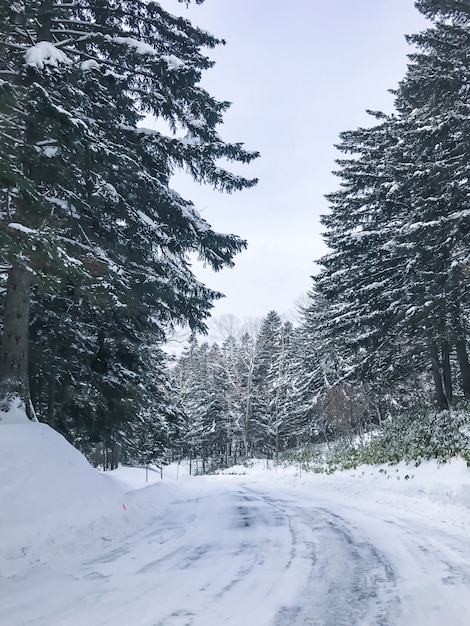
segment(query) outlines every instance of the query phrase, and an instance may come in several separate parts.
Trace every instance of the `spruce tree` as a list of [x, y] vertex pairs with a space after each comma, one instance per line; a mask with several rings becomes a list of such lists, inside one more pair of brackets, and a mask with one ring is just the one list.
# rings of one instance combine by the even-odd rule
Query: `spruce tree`
[[192, 458], [201, 458], [203, 474], [207, 472], [214, 463], [218, 465], [225, 462], [227, 455], [227, 445], [235, 431], [223, 374], [224, 368], [221, 362], [221, 352], [217, 344], [211, 346], [207, 343], [199, 344], [194, 335], [185, 351], [178, 360], [173, 372], [173, 377], [178, 391], [179, 403], [184, 413], [185, 425], [182, 440], [186, 454]]
[[[196, 281], [187, 254], [194, 253], [216, 270], [232, 264], [233, 256], [246, 245], [237, 236], [215, 233], [190, 203], [170, 188], [170, 178], [176, 168], [186, 169], [197, 181], [227, 192], [249, 187], [257, 181], [234, 175], [216, 163], [220, 160], [250, 162], [257, 154], [245, 151], [241, 144], [224, 143], [216, 130], [229, 103], [217, 101], [199, 86], [202, 71], [213, 65], [200, 49], [213, 47], [221, 42], [183, 19], [169, 14], [158, 3], [133, 0], [117, 3], [100, 0], [55, 3], [50, 0], [27, 0], [22, 3], [1, 2], [0, 51], [0, 178], [1, 200], [0, 243], [3, 261], [11, 267], [5, 304], [5, 324], [0, 363], [4, 409], [16, 395], [30, 408], [27, 374], [27, 332], [31, 282], [48, 291], [67, 279], [94, 294], [99, 307], [125, 307], [157, 322], [162, 332], [169, 323], [182, 322], [201, 329], [217, 294]], [[170, 129], [168, 133], [142, 128], [141, 123], [146, 114], [163, 121]]]
[[[336, 173], [341, 182], [339, 190], [328, 195], [331, 212], [321, 220], [327, 228], [325, 239], [332, 252], [321, 259], [322, 271], [315, 279], [314, 312], [319, 306], [321, 311], [321, 332], [325, 341], [334, 346], [337, 380], [352, 378], [383, 387], [404, 375], [413, 361], [414, 343], [403, 343], [399, 322], [403, 313], [402, 307], [409, 256], [405, 247], [400, 247], [397, 242], [403, 227], [408, 199], [397, 183], [396, 174], [397, 166], [403, 162], [399, 123], [395, 116], [371, 113], [379, 125], [341, 133], [341, 143], [336, 147], [346, 156], [336, 162], [341, 167]], [[320, 323], [314, 315], [314, 324]]]
[[[401, 121], [402, 142], [407, 146], [407, 162], [397, 170], [398, 183], [409, 198], [407, 216], [400, 239], [410, 258], [408, 284], [408, 320], [415, 334], [422, 334], [427, 343], [437, 400], [442, 408], [448, 408], [455, 388], [470, 398], [470, 370], [466, 344], [469, 332], [466, 321], [469, 304], [468, 291], [468, 208], [470, 155], [468, 141], [470, 126], [470, 105], [468, 99], [470, 80], [470, 13], [463, 2], [418, 2], [417, 6], [433, 19], [433, 26], [408, 39], [418, 48], [412, 56], [408, 71], [397, 92], [396, 105]], [[459, 379], [452, 365], [453, 353], [458, 358]]]
[[316, 281], [316, 288], [329, 305], [325, 332], [342, 344], [350, 380], [360, 380], [379, 387], [409, 378], [414, 379], [421, 372], [427, 370], [432, 381], [436, 401], [441, 408], [449, 408], [455, 390], [469, 398], [470, 371], [467, 344], [469, 330], [466, 323], [468, 308], [468, 180], [469, 160], [468, 139], [469, 107], [468, 100], [470, 39], [469, 34], [469, 15], [464, 2], [422, 2], [416, 5], [434, 20], [432, 27], [408, 39], [416, 46], [406, 75], [396, 91], [396, 112], [393, 116], [376, 115], [380, 125], [342, 134], [341, 152], [354, 156], [339, 161], [342, 184], [340, 190], [329, 195], [331, 214], [324, 218], [327, 242], [333, 251], [322, 260], [323, 270]]
[[273, 390], [270, 384], [270, 377], [279, 362], [281, 351], [281, 336], [282, 322], [278, 313], [272, 309], [262, 321], [261, 327], [256, 338], [256, 354], [253, 369], [253, 387], [254, 391], [251, 403], [251, 418], [255, 447], [270, 457], [276, 449], [277, 433], [276, 418], [275, 414], [276, 410], [275, 394], [272, 394]]

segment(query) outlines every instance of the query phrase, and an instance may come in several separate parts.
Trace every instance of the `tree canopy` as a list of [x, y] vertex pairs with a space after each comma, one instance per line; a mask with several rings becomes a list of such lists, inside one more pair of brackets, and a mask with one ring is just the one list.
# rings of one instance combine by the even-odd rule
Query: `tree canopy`
[[[199, 214], [193, 204], [172, 189], [172, 174], [182, 168], [197, 181], [227, 193], [253, 186], [257, 180], [231, 173], [224, 164], [232, 162], [249, 163], [258, 153], [245, 150], [241, 143], [224, 142], [217, 130], [230, 103], [216, 100], [199, 85], [202, 73], [213, 65], [203, 50], [224, 43], [183, 18], [171, 15], [157, 2], [138, 1], [79, 0], [65, 3], [52, 0], [27, 0], [23, 2], [1, 2], [0, 49], [0, 255], [10, 275], [5, 302], [5, 323], [0, 368], [4, 406], [18, 394], [29, 407], [27, 348], [28, 308], [31, 294], [33, 318], [53, 333], [55, 323], [69, 328], [66, 343], [79, 351], [73, 355], [95, 365], [95, 375], [110, 370], [103, 355], [118, 335], [132, 337], [133, 351], [152, 334], [153, 341], [162, 341], [169, 326], [180, 322], [202, 331], [213, 301], [221, 295], [197, 281], [190, 266], [193, 254], [216, 270], [233, 265], [233, 257], [247, 245], [236, 235], [217, 233]], [[20, 312], [24, 323], [21, 328], [14, 322]], [[14, 292], [24, 294], [21, 303], [13, 298]], [[38, 376], [41, 367], [29, 364]], [[14, 353], [13, 344], [22, 347]]]

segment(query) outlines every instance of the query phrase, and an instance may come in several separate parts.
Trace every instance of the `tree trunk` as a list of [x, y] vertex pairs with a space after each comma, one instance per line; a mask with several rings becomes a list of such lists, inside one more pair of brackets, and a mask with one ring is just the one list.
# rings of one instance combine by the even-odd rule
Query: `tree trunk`
[[30, 272], [14, 264], [11, 268], [8, 275], [4, 317], [4, 325], [0, 356], [0, 407], [7, 412], [15, 398], [20, 398], [24, 405], [27, 414], [30, 419], [36, 419], [30, 397], [28, 370], [28, 337], [31, 279]]
[[470, 399], [470, 366], [467, 349], [466, 340], [468, 335], [467, 326], [462, 319], [463, 315], [460, 304], [456, 300], [451, 307], [451, 314], [452, 326], [454, 330], [453, 343], [455, 345], [460, 374], [461, 386], [465, 399]]
[[443, 386], [443, 382], [440, 369], [438, 350], [435, 341], [431, 338], [428, 339], [428, 347], [431, 359], [431, 370], [434, 383], [437, 405], [442, 409], [449, 409], [449, 405], [447, 399]]
[[462, 390], [466, 399], [470, 399], [470, 365], [467, 351], [464, 339], [459, 339], [456, 343], [457, 358], [458, 360], [461, 377]]
[[52, 21], [54, 8], [54, 4], [53, 0], [43, 0], [40, 4], [38, 8], [37, 17], [37, 35], [39, 41], [52, 41]]
[[443, 378], [444, 390], [449, 407], [452, 403], [453, 397], [452, 376], [450, 358], [450, 348], [448, 340], [443, 340], [442, 345], [442, 360]]

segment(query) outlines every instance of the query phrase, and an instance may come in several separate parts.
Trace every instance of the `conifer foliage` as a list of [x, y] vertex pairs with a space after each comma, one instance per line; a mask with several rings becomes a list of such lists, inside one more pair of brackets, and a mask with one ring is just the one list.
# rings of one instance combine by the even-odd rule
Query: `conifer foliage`
[[276, 460], [279, 454], [288, 447], [309, 440], [309, 435], [304, 428], [304, 407], [300, 406], [298, 390], [299, 374], [296, 331], [289, 322], [283, 323], [277, 311], [270, 311], [261, 323], [259, 331], [233, 333], [227, 336], [220, 347], [216, 344], [199, 343], [194, 337], [175, 365], [172, 376], [186, 421], [182, 443], [185, 454], [201, 458], [204, 472], [211, 464], [226, 465], [257, 455]]
[[[229, 103], [216, 101], [199, 84], [201, 73], [213, 64], [201, 50], [223, 43], [183, 18], [170, 15], [159, 3], [135, 0], [20, 0], [0, 3], [0, 248], [2, 260], [9, 272], [5, 305], [5, 324], [0, 359], [3, 406], [7, 409], [12, 397], [19, 396], [29, 408], [27, 336], [30, 295], [34, 315], [52, 330], [56, 318], [86, 302], [83, 334], [79, 331], [80, 313], [72, 324], [70, 345], [82, 345], [98, 376], [110, 367], [100, 360], [107, 346], [117, 342], [113, 334], [132, 335], [135, 346], [148, 333], [161, 342], [169, 324], [186, 323], [200, 330], [217, 294], [195, 280], [187, 254], [194, 253], [216, 270], [232, 265], [234, 255], [246, 246], [238, 236], [217, 233], [201, 218], [192, 203], [170, 188], [170, 178], [176, 169], [185, 169], [195, 180], [227, 193], [249, 187], [257, 181], [233, 174], [218, 164], [220, 160], [247, 163], [257, 155], [244, 149], [241, 143], [225, 143], [216, 130]], [[161, 130], [144, 129], [142, 122], [147, 114], [160, 121]], [[32, 368], [37, 375], [42, 364], [34, 363]]]
[[415, 5], [433, 21], [429, 28], [409, 38], [416, 51], [411, 54], [407, 73], [395, 93], [396, 114], [373, 113], [378, 123], [369, 128], [343, 133], [338, 148], [345, 157], [338, 160], [341, 188], [328, 196], [331, 212], [322, 219], [327, 229], [326, 240], [332, 252], [322, 259], [323, 269], [315, 281], [315, 296], [325, 301], [323, 334], [340, 349], [344, 364], [336, 381], [359, 381], [382, 389], [416, 379], [424, 372], [432, 382], [433, 396], [440, 408], [447, 409], [456, 397], [469, 397], [468, 314], [470, 304], [468, 262], [470, 149], [468, 142], [470, 118], [470, 15], [467, 2], [456, 1], [420, 0]]

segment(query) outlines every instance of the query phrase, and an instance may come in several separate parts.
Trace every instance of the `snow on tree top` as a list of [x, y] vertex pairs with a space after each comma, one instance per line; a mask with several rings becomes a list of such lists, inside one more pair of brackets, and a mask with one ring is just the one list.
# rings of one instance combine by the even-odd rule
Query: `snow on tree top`
[[40, 69], [43, 69], [46, 64], [57, 68], [59, 64], [70, 64], [71, 61], [63, 51], [59, 49], [52, 43], [48, 41], [39, 41], [32, 47], [27, 50], [25, 54], [26, 65], [35, 66]]
[[161, 230], [155, 221], [150, 218], [150, 217], [140, 210], [137, 210], [137, 213], [141, 221], [146, 225], [154, 229], [159, 231]]
[[181, 207], [181, 212], [184, 217], [191, 222], [194, 228], [199, 232], [204, 232], [210, 229], [208, 224], [200, 215], [197, 210], [192, 208], [190, 209], [186, 207]]
[[161, 58], [166, 61], [168, 66], [168, 69], [175, 71], [181, 68], [184, 64], [179, 58], [174, 55], [165, 55]]

